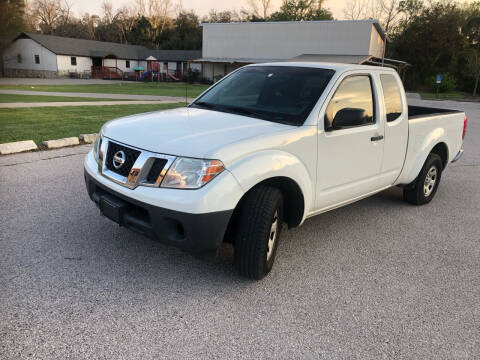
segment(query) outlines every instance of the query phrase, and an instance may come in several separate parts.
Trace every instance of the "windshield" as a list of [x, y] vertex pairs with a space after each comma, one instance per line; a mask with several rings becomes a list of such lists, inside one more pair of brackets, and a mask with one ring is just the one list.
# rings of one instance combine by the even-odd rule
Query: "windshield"
[[282, 66], [254, 66], [243, 68], [223, 80], [189, 106], [239, 114], [275, 122], [298, 126], [302, 125], [328, 84], [334, 73], [333, 70], [317, 68]]

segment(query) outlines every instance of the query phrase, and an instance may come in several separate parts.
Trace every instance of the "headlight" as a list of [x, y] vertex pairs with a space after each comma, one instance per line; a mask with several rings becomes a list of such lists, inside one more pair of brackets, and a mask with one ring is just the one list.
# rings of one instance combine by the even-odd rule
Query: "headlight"
[[96, 161], [98, 162], [99, 158], [98, 156], [99, 154], [100, 147], [102, 143], [103, 139], [103, 134], [101, 130], [100, 131], [97, 135], [93, 146], [93, 154]]
[[196, 189], [201, 187], [207, 183], [224, 170], [224, 166], [222, 162], [218, 160], [210, 160], [187, 158], [177, 158], [172, 165], [165, 176], [161, 184], [161, 187], [172, 188]]

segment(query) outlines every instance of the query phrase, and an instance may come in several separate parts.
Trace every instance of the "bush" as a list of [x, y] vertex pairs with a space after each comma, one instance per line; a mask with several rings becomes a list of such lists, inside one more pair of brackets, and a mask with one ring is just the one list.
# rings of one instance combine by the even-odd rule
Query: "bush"
[[220, 75], [215, 75], [214, 80], [215, 83], [222, 79], [224, 76], [225, 75], [222, 75], [218, 74]]
[[446, 93], [454, 91], [457, 87], [457, 83], [455, 77], [447, 73], [448, 74], [442, 74], [442, 80], [440, 84], [436, 84], [436, 76], [432, 76], [427, 78], [426, 81], [426, 85], [428, 86], [429, 90], [433, 92], [437, 92], [437, 85], [438, 87], [438, 91], [441, 93]]
[[200, 82], [201, 78], [200, 71], [197, 69], [193, 69], [189, 68], [187, 74], [187, 82], [191, 84]]

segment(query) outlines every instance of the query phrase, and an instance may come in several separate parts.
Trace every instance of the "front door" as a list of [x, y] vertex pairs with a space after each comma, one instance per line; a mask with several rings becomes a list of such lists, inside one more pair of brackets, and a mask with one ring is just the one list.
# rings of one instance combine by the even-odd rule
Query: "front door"
[[102, 66], [102, 58], [100, 57], [92, 57], [92, 65], [96, 67], [97, 66]]
[[324, 124], [319, 124], [316, 207], [317, 211], [323, 211], [343, 204], [379, 189], [378, 176], [381, 170], [384, 143], [383, 138], [385, 132], [379, 120], [372, 75], [367, 74], [345, 76], [329, 101], [320, 121]]

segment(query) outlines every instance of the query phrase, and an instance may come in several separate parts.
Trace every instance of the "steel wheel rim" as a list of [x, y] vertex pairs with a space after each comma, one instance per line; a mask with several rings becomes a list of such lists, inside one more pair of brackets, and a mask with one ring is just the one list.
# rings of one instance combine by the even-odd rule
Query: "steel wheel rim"
[[438, 171], [436, 167], [432, 166], [427, 172], [424, 182], [423, 190], [424, 192], [424, 196], [427, 197], [432, 193], [436, 183], [438, 175]]
[[269, 261], [273, 254], [275, 243], [277, 238], [278, 230], [279, 225], [278, 210], [276, 210], [274, 215], [271, 226], [268, 238], [267, 245], [267, 249], [266, 260]]

